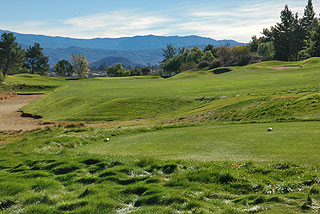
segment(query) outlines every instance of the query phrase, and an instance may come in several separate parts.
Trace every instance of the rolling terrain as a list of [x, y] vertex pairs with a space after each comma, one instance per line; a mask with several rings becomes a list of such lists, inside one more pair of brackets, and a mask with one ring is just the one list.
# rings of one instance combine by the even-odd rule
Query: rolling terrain
[[[0, 133], [0, 213], [125, 213], [313, 213], [320, 212], [319, 136], [320, 120], [320, 57], [300, 62], [265, 62], [242, 67], [233, 67], [208, 70], [191, 70], [168, 79], [157, 77], [133, 77], [68, 80], [63, 78], [53, 78], [24, 74], [8, 77], [5, 83], [21, 93], [46, 93], [42, 99], [22, 108], [25, 113], [43, 116], [43, 122], [54, 122], [51, 127], [19, 133], [5, 132]], [[266, 132], [269, 127], [273, 128], [273, 132]]]
[[[154, 124], [171, 123], [178, 121], [185, 121], [189, 122], [193, 120], [208, 121], [256, 121], [299, 120], [315, 120], [319, 119], [318, 107], [319, 103], [319, 86], [318, 81], [319, 75], [319, 58], [309, 60], [296, 63], [302, 66], [283, 70], [273, 69], [280, 65], [288, 65], [293, 63], [269, 62], [240, 67], [231, 67], [229, 72], [222, 74], [214, 74], [217, 70], [190, 71], [182, 73], [169, 79], [155, 77], [100, 78], [66, 82], [62, 87], [58, 88], [43, 99], [24, 108], [27, 113], [42, 115], [45, 120], [59, 121], [100, 122], [138, 120], [150, 121]], [[19, 82], [18, 75], [7, 79], [7, 82]], [[302, 107], [306, 111], [301, 111]]]

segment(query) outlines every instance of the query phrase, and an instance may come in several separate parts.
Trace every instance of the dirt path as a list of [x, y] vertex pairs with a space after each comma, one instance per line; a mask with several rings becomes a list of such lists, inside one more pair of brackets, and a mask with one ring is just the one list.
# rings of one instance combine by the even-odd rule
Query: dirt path
[[21, 117], [22, 113], [18, 112], [17, 111], [24, 106], [36, 101], [36, 100], [40, 99], [43, 95], [18, 95], [16, 96], [8, 99], [2, 100], [0, 100], [0, 131], [12, 131], [25, 130], [29, 130], [42, 127], [44, 127], [39, 124], [39, 120], [38, 120], [31, 118]]

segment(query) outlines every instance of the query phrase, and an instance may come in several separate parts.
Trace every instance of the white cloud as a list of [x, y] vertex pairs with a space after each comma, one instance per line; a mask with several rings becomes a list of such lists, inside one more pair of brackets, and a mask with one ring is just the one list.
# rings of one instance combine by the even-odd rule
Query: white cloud
[[0, 24], [0, 29], [6, 29], [23, 33], [41, 34], [55, 36], [63, 36], [79, 38], [111, 37], [116, 37], [140, 35], [152, 34], [163, 35], [170, 33], [164, 26], [173, 21], [172, 19], [157, 13], [157, 12], [144, 13], [136, 10], [121, 10], [117, 11], [114, 11], [110, 13], [99, 13], [80, 17], [76, 17], [65, 20], [59, 20], [55, 23], [45, 22], [46, 21], [38, 22], [14, 23]]
[[178, 24], [183, 28], [189, 26], [188, 31], [191, 31], [201, 35], [211, 37], [217, 39], [235, 39], [244, 42], [248, 42], [252, 35], [258, 35], [265, 28], [275, 24], [279, 19], [279, 15], [283, 5], [279, 3], [271, 2], [266, 3], [261, 3], [243, 4], [239, 7], [235, 8], [231, 8], [226, 11], [219, 10], [219, 8], [197, 8], [190, 12], [189, 22]]
[[[179, 8], [174, 8], [163, 11], [155, 9], [153, 11], [147, 12], [138, 9], [122, 10], [113, 11], [109, 13], [100, 13], [60, 20], [52, 22], [46, 21], [41, 21], [21, 23], [1, 23], [0, 28], [25, 33], [43, 34], [54, 36], [64, 36], [80, 38], [111, 37], [117, 37], [152, 34], [157, 35], [197, 35], [210, 37], [216, 39], [233, 39], [247, 43], [252, 35], [259, 35], [263, 28], [269, 27], [279, 21], [280, 11], [284, 8], [284, 4], [287, 3], [293, 12], [298, 12], [301, 17], [306, 2], [299, 0], [278, 0], [269, 0], [262, 2], [259, 0], [240, 1], [239, 2], [231, 1], [224, 2], [223, 5], [215, 4], [203, 6], [195, 6], [195, 4], [181, 4]], [[314, 0], [314, 7], [317, 12], [320, 8], [320, 0]]]
[[111, 13], [102, 13], [81, 17], [72, 18], [65, 21], [64, 24], [70, 25], [73, 29], [90, 31], [91, 30], [108, 31], [106, 30], [120, 32], [127, 30], [130, 31], [136, 31], [153, 28], [154, 26], [163, 24], [170, 21], [169, 19], [159, 16], [155, 15], [151, 13], [147, 14], [140, 13], [137, 11], [122, 10], [120, 11], [115, 11]]
[[[283, 9], [285, 4], [289, 4], [289, 8], [294, 13], [299, 12], [299, 16], [302, 17], [306, 2], [304, 1], [292, 0], [286, 1], [288, 2], [271, 0], [262, 2], [258, 0], [253, 0], [249, 1], [243, 1], [241, 5], [235, 6], [234, 1], [226, 2], [224, 5], [200, 7], [189, 10], [186, 14], [190, 14], [184, 17], [184, 22], [175, 23], [174, 29], [180, 30], [180, 35], [184, 35], [195, 34], [213, 38], [216, 39], [235, 39], [244, 42], [248, 42], [253, 35], [260, 36], [263, 29], [274, 25], [280, 21], [280, 13]], [[319, 11], [320, 7], [320, 0], [315, 0], [314, 5], [315, 11]]]

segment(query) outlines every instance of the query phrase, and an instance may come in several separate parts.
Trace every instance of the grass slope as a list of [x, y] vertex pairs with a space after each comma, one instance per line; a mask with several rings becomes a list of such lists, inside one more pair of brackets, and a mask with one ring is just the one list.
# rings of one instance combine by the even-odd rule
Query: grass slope
[[6, 90], [16, 91], [22, 93], [47, 93], [61, 86], [66, 82], [64, 78], [54, 78], [45, 76], [26, 74], [16, 74], [18, 75], [10, 76], [6, 77], [5, 81], [5, 85], [2, 87], [8, 89]]
[[[221, 120], [243, 120], [247, 121], [265, 119], [295, 118], [300, 119], [319, 119], [318, 105], [319, 101], [319, 93], [320, 59], [316, 58], [310, 60], [296, 63], [303, 67], [284, 70], [274, 70], [273, 67], [288, 65], [293, 63], [269, 62], [241, 67], [232, 67], [230, 72], [214, 76], [213, 71], [185, 72], [169, 79], [149, 78], [105, 78], [74, 81], [69, 81], [55, 91], [39, 101], [24, 108], [26, 112], [43, 116], [46, 120], [99, 122], [114, 121], [141, 120], [166, 122], [192, 115], [197, 112], [211, 112], [211, 116], [203, 115], [205, 118], [214, 119], [217, 114], [222, 115]], [[261, 114], [262, 118], [257, 118], [256, 114], [273, 109], [273, 113]], [[280, 109], [288, 104], [292, 105], [283, 113]], [[299, 109], [304, 107], [309, 106], [302, 116]], [[257, 110], [251, 111], [252, 106], [256, 106]], [[230, 116], [229, 111], [234, 111], [234, 116]], [[316, 103], [309, 105], [308, 101]], [[307, 100], [312, 96], [312, 100]]]

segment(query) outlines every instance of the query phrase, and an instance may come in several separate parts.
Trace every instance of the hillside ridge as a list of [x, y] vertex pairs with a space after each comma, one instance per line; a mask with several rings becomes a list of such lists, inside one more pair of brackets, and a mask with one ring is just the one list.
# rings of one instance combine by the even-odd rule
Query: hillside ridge
[[[12, 32], [17, 39], [17, 42], [26, 46], [32, 45], [36, 42], [40, 43], [43, 48], [49, 48], [53, 49], [58, 48], [64, 48], [74, 46], [85, 48], [90, 48], [110, 50], [147, 50], [161, 48], [165, 47], [166, 44], [171, 43], [178, 47], [182, 47], [196, 45], [204, 45], [211, 44], [215, 46], [227, 45], [231, 46], [245, 44], [232, 40], [217, 40], [206, 37], [196, 36], [197, 35], [183, 36], [158, 36], [152, 35], [127, 37], [113, 38], [104, 38], [82, 39], [56, 36], [58, 37], [30, 34], [25, 34], [14, 32]], [[7, 33], [12, 31], [0, 30], [0, 34], [5, 32]]]

